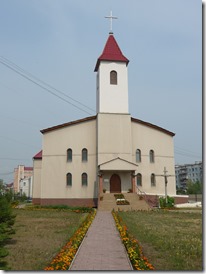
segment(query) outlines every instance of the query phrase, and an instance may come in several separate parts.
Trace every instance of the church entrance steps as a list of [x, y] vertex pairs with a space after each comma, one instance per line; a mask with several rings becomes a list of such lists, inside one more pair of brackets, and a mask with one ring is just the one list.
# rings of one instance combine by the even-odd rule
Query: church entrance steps
[[127, 201], [131, 204], [127, 205], [118, 205], [116, 204], [116, 200], [114, 196], [114, 193], [104, 193], [100, 196], [102, 197], [102, 201], [101, 199], [98, 206], [98, 210], [103, 211], [112, 211], [113, 209], [116, 211], [120, 210], [120, 211], [139, 210], [150, 210], [151, 208], [148, 204], [144, 199], [139, 199], [139, 195], [135, 193], [122, 193]]

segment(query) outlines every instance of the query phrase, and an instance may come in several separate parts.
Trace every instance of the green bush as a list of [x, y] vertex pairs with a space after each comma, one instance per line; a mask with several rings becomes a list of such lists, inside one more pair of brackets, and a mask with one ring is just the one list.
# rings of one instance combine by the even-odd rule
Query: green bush
[[167, 196], [167, 204], [166, 202], [166, 198], [164, 197], [160, 197], [159, 199], [159, 203], [161, 208], [173, 208], [174, 206], [174, 198], [172, 197]]
[[8, 252], [6, 248], [5, 247], [7, 240], [11, 238], [11, 234], [14, 234], [15, 232], [13, 228], [14, 221], [15, 219], [15, 215], [13, 215], [12, 210], [11, 204], [8, 200], [6, 196], [1, 194], [0, 197], [0, 269], [4, 270], [8, 270], [7, 265], [4, 259], [8, 254]]

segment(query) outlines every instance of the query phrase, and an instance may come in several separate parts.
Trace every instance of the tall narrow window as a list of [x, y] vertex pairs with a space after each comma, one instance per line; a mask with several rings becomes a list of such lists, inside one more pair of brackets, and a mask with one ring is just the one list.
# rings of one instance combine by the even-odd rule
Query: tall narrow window
[[151, 186], [156, 186], [156, 181], [155, 174], [153, 172], [151, 175]]
[[82, 173], [82, 186], [87, 186], [88, 182], [88, 178], [87, 173]]
[[70, 149], [67, 149], [67, 160], [68, 162], [72, 162], [72, 149], [68, 148]]
[[137, 182], [137, 186], [142, 186], [142, 175], [139, 173], [138, 173], [136, 178]]
[[149, 155], [150, 159], [150, 163], [154, 163], [154, 151], [152, 150], [151, 149]]
[[66, 178], [66, 182], [67, 186], [72, 186], [72, 174], [71, 173], [67, 173]]
[[117, 72], [113, 70], [110, 72], [110, 84], [115, 85], [117, 85]]
[[85, 148], [83, 149], [82, 150], [82, 162], [84, 162], [88, 161], [88, 152], [86, 148]]
[[141, 151], [142, 150], [138, 149], [136, 151], [136, 162], [141, 162]]

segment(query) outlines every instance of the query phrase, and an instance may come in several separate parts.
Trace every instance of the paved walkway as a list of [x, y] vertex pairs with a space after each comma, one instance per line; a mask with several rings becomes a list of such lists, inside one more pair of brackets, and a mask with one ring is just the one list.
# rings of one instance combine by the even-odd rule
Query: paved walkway
[[128, 257], [124, 246], [121, 241], [119, 234], [116, 228], [115, 222], [111, 213], [106, 211], [97, 211], [96, 216], [91, 225], [82, 243], [72, 264], [69, 270], [129, 270], [133, 270]]

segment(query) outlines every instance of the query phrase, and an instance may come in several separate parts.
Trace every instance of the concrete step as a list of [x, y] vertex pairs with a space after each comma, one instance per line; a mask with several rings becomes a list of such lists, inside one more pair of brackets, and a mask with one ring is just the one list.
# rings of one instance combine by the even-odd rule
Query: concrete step
[[103, 211], [111, 211], [114, 209], [115, 211], [119, 210], [120, 211], [139, 210], [149, 210], [151, 209], [147, 202], [143, 199], [140, 199], [138, 194], [134, 193], [123, 193], [124, 196], [127, 201], [131, 204], [127, 205], [118, 205], [116, 204], [116, 200], [113, 193], [105, 193], [102, 195], [103, 199], [103, 200], [99, 202], [98, 210]]

